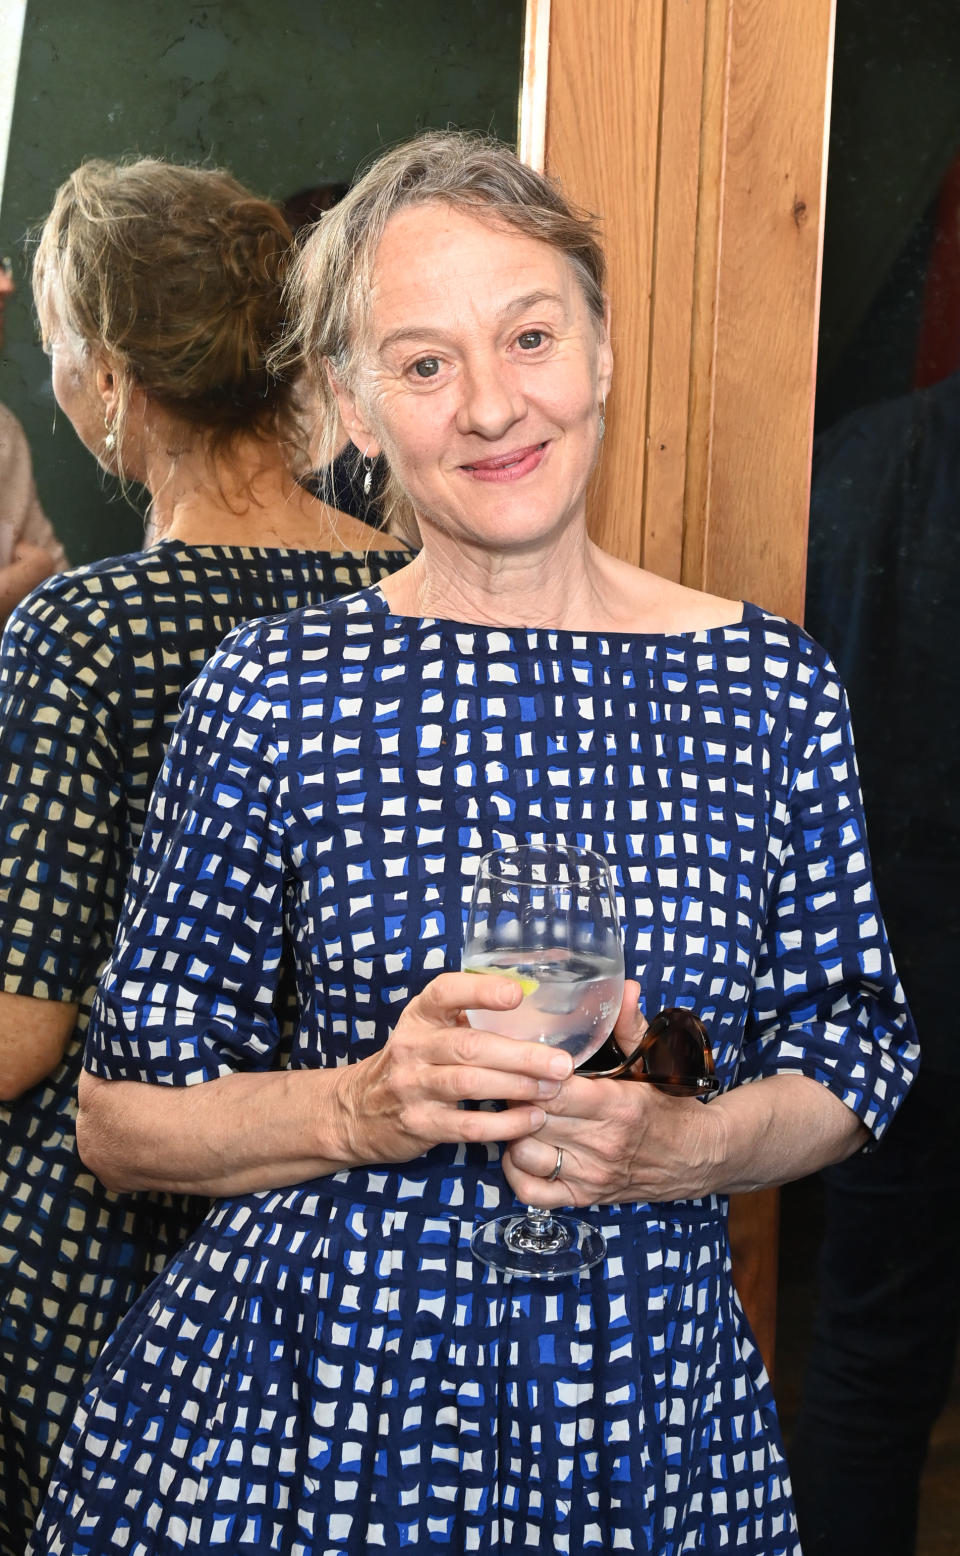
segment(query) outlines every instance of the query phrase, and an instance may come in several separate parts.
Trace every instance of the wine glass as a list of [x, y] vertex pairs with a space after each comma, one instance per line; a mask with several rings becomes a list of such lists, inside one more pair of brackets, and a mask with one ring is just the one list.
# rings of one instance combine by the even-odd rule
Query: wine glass
[[[479, 862], [466, 928], [462, 967], [463, 971], [494, 974], [519, 982], [524, 996], [512, 1010], [467, 1010], [470, 1025], [507, 1036], [565, 1049], [581, 1063], [599, 1048], [611, 1033], [622, 1003], [624, 976], [623, 952], [612, 878], [606, 859], [590, 850], [558, 844], [524, 844], [492, 851]], [[604, 1257], [605, 1245], [601, 1232], [584, 1220], [533, 1207], [484, 1222], [472, 1237], [475, 1256], [503, 1272], [549, 1278], [586, 1269]]]

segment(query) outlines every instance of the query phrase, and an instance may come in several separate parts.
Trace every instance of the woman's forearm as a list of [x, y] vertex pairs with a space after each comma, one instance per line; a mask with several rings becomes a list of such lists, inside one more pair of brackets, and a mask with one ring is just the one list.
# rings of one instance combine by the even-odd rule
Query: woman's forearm
[[716, 1127], [717, 1154], [708, 1171], [705, 1192], [744, 1192], [781, 1184], [807, 1175], [843, 1159], [868, 1141], [870, 1134], [854, 1113], [833, 1093], [814, 1080], [800, 1075], [779, 1075], [736, 1088], [709, 1105], [710, 1122]]
[[0, 569], [0, 627], [4, 624], [17, 604], [42, 582], [58, 569], [54, 556], [43, 547], [22, 544], [17, 547], [12, 560]]
[[5, 992], [0, 992], [0, 1101], [9, 1102], [16, 1100], [56, 1069], [74, 1030], [78, 1011], [76, 1004]]
[[77, 1138], [81, 1158], [108, 1188], [119, 1190], [159, 1190], [215, 1197], [295, 1184], [351, 1165], [339, 1132], [337, 1092], [341, 1071], [320, 1069], [235, 1074], [188, 1087], [106, 1080], [84, 1071], [80, 1081]]

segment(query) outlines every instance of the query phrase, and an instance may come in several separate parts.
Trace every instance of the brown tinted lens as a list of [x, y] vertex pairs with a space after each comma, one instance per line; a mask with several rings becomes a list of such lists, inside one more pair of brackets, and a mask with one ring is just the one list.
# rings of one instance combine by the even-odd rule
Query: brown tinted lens
[[651, 1023], [644, 1038], [640, 1058], [645, 1073], [657, 1088], [671, 1095], [708, 1095], [719, 1088], [705, 1028], [692, 1012], [677, 1008], [669, 1008], [660, 1012]]

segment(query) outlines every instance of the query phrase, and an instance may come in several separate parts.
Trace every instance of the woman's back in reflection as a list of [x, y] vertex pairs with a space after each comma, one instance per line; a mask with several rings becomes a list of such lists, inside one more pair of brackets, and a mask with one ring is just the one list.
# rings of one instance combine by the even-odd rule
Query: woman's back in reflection
[[124, 166], [86, 163], [61, 187], [36, 252], [34, 287], [57, 398], [81, 439], [105, 469], [148, 489], [153, 543], [147, 550], [74, 570], [42, 584], [10, 618], [0, 657], [0, 971], [0, 1090], [5, 1151], [0, 1172], [2, 1303], [0, 1438], [0, 1547], [21, 1552], [62, 1431], [102, 1341], [199, 1219], [202, 1207], [169, 1195], [123, 1197], [108, 1193], [78, 1161], [74, 1139], [76, 1083], [92, 989], [108, 955], [149, 798], [184, 690], [232, 627], [361, 588], [410, 558], [405, 547], [315, 500], [296, 480], [306, 462], [293, 385], [263, 365], [279, 334], [290, 233], [279, 213], [224, 174], [143, 161]]

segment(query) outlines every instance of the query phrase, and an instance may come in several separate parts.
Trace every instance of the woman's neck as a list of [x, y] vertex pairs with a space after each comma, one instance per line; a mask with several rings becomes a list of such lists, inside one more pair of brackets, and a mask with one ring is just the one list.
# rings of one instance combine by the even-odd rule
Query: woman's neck
[[395, 548], [399, 543], [357, 520], [328, 507], [299, 485], [287, 466], [280, 446], [257, 438], [237, 438], [221, 456], [198, 445], [173, 455], [161, 448], [148, 458], [146, 484], [151, 496], [151, 534], [154, 539], [176, 539], [190, 544], [335, 551]]
[[381, 582], [380, 587], [390, 609], [400, 615], [441, 618], [484, 626], [538, 628], [586, 632], [667, 633], [703, 630], [740, 622], [743, 603], [690, 589], [617, 559], [596, 546], [581, 527], [556, 538], [540, 550], [492, 552], [425, 531], [422, 551], [410, 565]]

